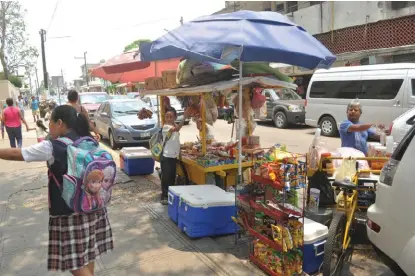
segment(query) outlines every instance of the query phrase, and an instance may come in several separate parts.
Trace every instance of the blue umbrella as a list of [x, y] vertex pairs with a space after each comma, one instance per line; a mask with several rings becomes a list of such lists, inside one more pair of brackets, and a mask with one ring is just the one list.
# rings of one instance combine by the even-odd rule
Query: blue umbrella
[[[240, 59], [239, 70], [242, 76], [242, 62], [273, 62], [289, 64], [304, 67], [309, 69], [320, 68], [329, 68], [336, 58], [326, 47], [301, 27], [293, 23], [285, 16], [275, 12], [238, 11], [233, 13], [207, 16], [200, 17], [171, 31], [149, 44], [141, 43], [139, 52], [142, 61], [151, 61], [182, 57], [227, 64], [236, 59]], [[241, 163], [242, 157], [241, 145], [242, 131], [239, 135], [239, 150], [238, 183], [241, 179], [242, 169]], [[239, 105], [239, 114], [242, 114], [242, 82], [240, 82]], [[241, 123], [239, 119], [239, 128], [241, 131]]]
[[289, 64], [304, 67], [309, 69], [320, 68], [329, 68], [336, 58], [326, 47], [301, 27], [293, 23], [285, 16], [275, 12], [238, 11], [233, 13], [206, 16], [200, 17], [169, 32], [151, 43], [142, 45], [140, 49], [141, 59], [149, 61], [181, 57], [198, 59], [227, 64], [236, 58], [244, 62], [275, 62]]

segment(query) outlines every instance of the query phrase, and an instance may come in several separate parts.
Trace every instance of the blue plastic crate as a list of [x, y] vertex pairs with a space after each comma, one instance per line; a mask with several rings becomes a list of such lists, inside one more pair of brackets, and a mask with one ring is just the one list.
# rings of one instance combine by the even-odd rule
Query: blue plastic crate
[[319, 271], [320, 266], [323, 262], [324, 256], [324, 247], [328, 234], [328, 227], [324, 225], [309, 219], [305, 217], [304, 222], [304, 238], [303, 261], [303, 271], [311, 275]]
[[119, 162], [122, 164], [121, 168], [128, 176], [143, 175], [148, 175], [153, 174], [154, 170], [155, 162], [152, 156], [151, 151], [143, 147], [134, 147], [132, 148], [125, 148], [121, 150], [120, 157], [121, 161]]
[[197, 190], [182, 194], [180, 197], [178, 212], [178, 227], [191, 238], [196, 238], [230, 234], [234, 234], [238, 229], [237, 225], [232, 221], [231, 217], [235, 215], [236, 210], [235, 203], [235, 197], [234, 193], [229, 193], [215, 186], [211, 186], [210, 190]]

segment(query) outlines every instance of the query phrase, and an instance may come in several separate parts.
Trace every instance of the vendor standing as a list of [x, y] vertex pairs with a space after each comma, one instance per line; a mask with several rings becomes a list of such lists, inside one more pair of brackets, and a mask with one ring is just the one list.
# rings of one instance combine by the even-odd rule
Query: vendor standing
[[347, 107], [347, 119], [341, 123], [339, 131], [341, 139], [341, 146], [354, 148], [362, 152], [367, 155], [368, 150], [367, 139], [370, 137], [375, 139], [379, 139], [379, 135], [377, 134], [373, 124], [365, 124], [360, 122], [359, 120], [362, 113], [362, 107], [358, 100], [352, 100]]

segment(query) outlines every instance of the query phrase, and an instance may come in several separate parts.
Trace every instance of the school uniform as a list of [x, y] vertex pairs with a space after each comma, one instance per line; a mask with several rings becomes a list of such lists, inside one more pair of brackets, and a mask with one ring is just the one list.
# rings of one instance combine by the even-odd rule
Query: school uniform
[[[180, 132], [172, 132], [170, 137], [165, 144], [162, 157], [160, 161], [161, 169], [161, 184], [162, 192], [161, 199], [167, 199], [168, 195], [168, 190], [169, 186], [175, 185], [176, 177], [176, 171], [177, 159], [180, 154]], [[164, 125], [162, 131], [163, 141], [166, 141], [166, 137], [170, 130], [173, 126], [168, 125]]]
[[[106, 207], [94, 213], [82, 214], [76, 214], [67, 206], [55, 181], [59, 183], [63, 183], [63, 176], [67, 171], [67, 145], [60, 141], [56, 140], [46, 140], [22, 150], [23, 157], [26, 162], [41, 161], [47, 161], [49, 180], [48, 184], [49, 202], [49, 238], [47, 266], [49, 271], [70, 271], [79, 269], [96, 260], [98, 256], [113, 249], [112, 230], [108, 219]], [[68, 132], [67, 137], [74, 141], [80, 138], [73, 132]]]

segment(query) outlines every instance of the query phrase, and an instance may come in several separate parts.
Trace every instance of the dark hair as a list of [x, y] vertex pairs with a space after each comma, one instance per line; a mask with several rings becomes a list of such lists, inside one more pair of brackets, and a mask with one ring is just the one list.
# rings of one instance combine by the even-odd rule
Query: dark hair
[[67, 97], [69, 102], [73, 103], [77, 102], [79, 97], [78, 92], [74, 90], [71, 90], [68, 92], [68, 96]]
[[165, 114], [168, 112], [172, 112], [176, 118], [177, 116], [177, 110], [176, 112], [175, 108], [171, 107], [168, 107], [167, 109], [166, 107]]
[[9, 106], [13, 106], [13, 99], [11, 98], [7, 98], [6, 100], [6, 104]]
[[65, 123], [68, 128], [73, 130], [80, 136], [91, 136], [89, 129], [89, 123], [87, 118], [83, 114], [77, 113], [76, 109], [69, 105], [63, 105], [56, 107], [53, 111], [51, 115], [51, 121], [56, 122], [61, 119], [63, 123]]

